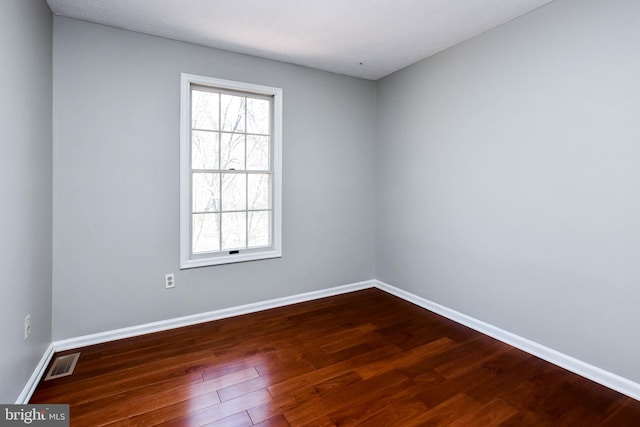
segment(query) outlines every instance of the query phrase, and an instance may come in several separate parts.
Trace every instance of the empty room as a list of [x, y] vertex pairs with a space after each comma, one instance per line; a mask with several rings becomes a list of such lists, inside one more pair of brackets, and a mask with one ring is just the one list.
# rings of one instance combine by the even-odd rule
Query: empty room
[[15, 425], [52, 408], [71, 426], [417, 426], [640, 425], [640, 112], [640, 2], [633, 0], [272, 0], [4, 0], [0, 22], [0, 112], [3, 214], [0, 259], [7, 275], [0, 304], [0, 425]]

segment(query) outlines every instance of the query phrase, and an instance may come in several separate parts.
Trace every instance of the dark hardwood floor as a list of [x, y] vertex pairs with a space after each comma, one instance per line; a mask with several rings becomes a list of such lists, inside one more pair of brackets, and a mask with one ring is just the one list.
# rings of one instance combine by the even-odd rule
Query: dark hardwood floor
[[627, 397], [381, 291], [368, 290], [80, 349], [82, 353], [73, 376], [40, 383], [30, 403], [70, 403], [72, 426], [252, 426], [547, 426], [640, 426], [640, 402]]

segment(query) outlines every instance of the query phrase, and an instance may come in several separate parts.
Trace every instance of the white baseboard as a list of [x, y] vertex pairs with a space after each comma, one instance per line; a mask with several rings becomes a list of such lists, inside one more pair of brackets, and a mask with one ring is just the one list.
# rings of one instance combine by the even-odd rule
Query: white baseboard
[[15, 403], [18, 404], [27, 404], [31, 398], [41, 378], [44, 374], [45, 370], [52, 358], [56, 350], [54, 345], [52, 342], [45, 351], [39, 362], [20, 395], [18, 397]]
[[640, 384], [567, 355], [479, 320], [456, 311], [383, 282], [375, 280], [375, 287], [426, 309], [519, 349], [595, 382], [640, 401]]
[[24, 404], [28, 403], [54, 354], [56, 352], [137, 336], [148, 334], [211, 321], [270, 309], [342, 294], [364, 289], [376, 287], [375, 281], [370, 280], [331, 288], [253, 303], [229, 308], [170, 319], [72, 338], [52, 342], [47, 349], [16, 402], [18, 404]]
[[368, 288], [375, 287], [375, 281], [371, 280], [291, 296], [279, 298], [218, 310], [175, 318], [129, 327], [62, 340], [53, 342], [56, 351], [61, 351], [147, 334], [222, 319], [288, 305], [346, 293]]
[[441, 305], [378, 280], [370, 280], [337, 287], [223, 309], [165, 320], [57, 341], [53, 342], [46, 351], [16, 403], [27, 403], [31, 397], [50, 360], [55, 352], [87, 346], [211, 321], [322, 298], [374, 287], [431, 311], [526, 352], [635, 399], [640, 401], [640, 384], [557, 351]]

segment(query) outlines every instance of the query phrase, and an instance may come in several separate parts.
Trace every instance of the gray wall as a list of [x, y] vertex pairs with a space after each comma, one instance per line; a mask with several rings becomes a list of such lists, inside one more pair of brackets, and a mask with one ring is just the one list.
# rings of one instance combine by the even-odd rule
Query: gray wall
[[[53, 335], [56, 340], [321, 289], [374, 278], [374, 171], [375, 83], [366, 81], [144, 35], [56, 16], [54, 20], [54, 132]], [[284, 89], [283, 258], [179, 271], [179, 74], [183, 72], [279, 87]], [[176, 289], [164, 290], [164, 273], [176, 273]]]
[[377, 278], [386, 282], [638, 382], [640, 378], [640, 341], [638, 337], [640, 290], [640, 28], [640, 1], [558, 0], [516, 20], [378, 81], [377, 142]]
[[[0, 55], [3, 59], [0, 68], [0, 156], [2, 163], [0, 170], [0, 192], [3, 206], [1, 211], [2, 235], [0, 242], [0, 266], [4, 279], [1, 284], [0, 317], [0, 403], [14, 403], [46, 349], [51, 340], [51, 197], [52, 152], [51, 148], [52, 68], [52, 15], [43, 0], [5, 0], [0, 18]], [[32, 334], [26, 342], [23, 336], [24, 318], [31, 313]]]

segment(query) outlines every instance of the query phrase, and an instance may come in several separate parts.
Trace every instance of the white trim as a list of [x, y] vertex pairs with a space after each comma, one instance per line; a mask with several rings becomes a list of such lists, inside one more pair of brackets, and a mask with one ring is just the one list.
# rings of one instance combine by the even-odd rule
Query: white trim
[[492, 325], [426, 299], [375, 279], [375, 287], [463, 325], [538, 357], [546, 361], [635, 399], [640, 401], [640, 384], [572, 357], [560, 352]]
[[[185, 269], [234, 263], [259, 260], [263, 260], [282, 257], [281, 251], [277, 250], [268, 250], [266, 251], [250, 252], [233, 255], [221, 255], [214, 258], [197, 258], [185, 260], [181, 258], [180, 270]], [[275, 246], [275, 239], [274, 237], [274, 248]]]
[[170, 319], [129, 327], [67, 339], [54, 342], [56, 351], [62, 351], [147, 334], [227, 318], [269, 309], [346, 293], [368, 288], [375, 287], [374, 281], [366, 281], [285, 297], [207, 312]]
[[45, 373], [45, 370], [52, 358], [56, 350], [54, 343], [51, 343], [45, 351], [42, 357], [31, 376], [27, 382], [21, 393], [18, 397], [15, 403], [18, 404], [27, 404], [31, 398], [40, 380]]
[[[282, 257], [282, 151], [283, 89], [273, 87], [182, 73], [180, 83], [180, 206], [180, 226], [180, 269], [184, 269]], [[271, 137], [273, 146], [271, 156], [273, 164], [271, 173], [272, 177], [272, 205], [270, 210], [272, 217], [272, 240], [271, 245], [263, 250], [258, 249], [240, 250], [242, 253], [222, 255], [226, 251], [221, 251], [209, 257], [196, 257], [191, 254], [191, 223], [192, 219], [191, 190], [191, 117], [189, 113], [191, 108], [191, 84], [213, 87], [262, 95], [273, 97], [273, 128], [271, 132]]]
[[27, 403], [35, 389], [54, 353], [71, 349], [182, 327], [240, 315], [351, 292], [374, 287], [473, 329], [602, 385], [640, 401], [640, 384], [567, 355], [434, 302], [378, 280], [369, 280], [331, 288], [285, 297], [176, 318], [67, 339], [53, 342], [46, 351], [16, 403]]
[[189, 220], [191, 213], [190, 205], [191, 199], [190, 194], [191, 188], [189, 173], [191, 165], [190, 160], [190, 149], [185, 141], [190, 140], [190, 136], [191, 120], [189, 115], [185, 114], [185, 108], [189, 107], [190, 97], [190, 90], [191, 76], [187, 74], [181, 74], [180, 93], [180, 176], [180, 193], [179, 197], [180, 227], [180, 266], [183, 266], [190, 261], [190, 224]]

